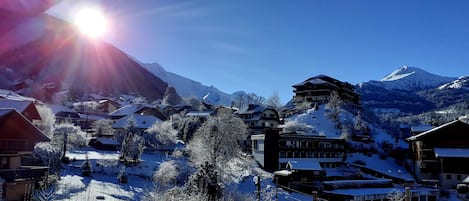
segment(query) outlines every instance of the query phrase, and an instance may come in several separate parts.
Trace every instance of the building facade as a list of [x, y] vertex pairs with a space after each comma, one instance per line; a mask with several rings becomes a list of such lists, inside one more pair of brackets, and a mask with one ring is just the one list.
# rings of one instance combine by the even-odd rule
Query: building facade
[[469, 176], [469, 169], [462, 164], [469, 164], [469, 125], [459, 120], [458, 120], [440, 126], [408, 138], [407, 139], [410, 144], [411, 153], [415, 163], [415, 175], [420, 182], [431, 181], [436, 181], [443, 189], [451, 188], [455, 188], [457, 184], [461, 182], [465, 177]]
[[354, 86], [346, 82], [342, 82], [338, 80], [325, 75], [317, 75], [319, 76], [312, 77], [299, 84], [293, 85], [295, 95], [294, 95], [293, 99], [294, 105], [299, 106], [304, 104], [319, 103], [323, 103], [329, 101], [332, 92], [336, 91], [342, 100], [352, 103], [357, 104], [359, 103], [360, 96], [355, 92]]
[[31, 164], [25, 164], [22, 159], [30, 158], [34, 150], [34, 146], [40, 142], [49, 141], [49, 138], [46, 136], [23, 115], [14, 109], [0, 109], [0, 178], [2, 185], [0, 187], [4, 191], [0, 195], [0, 200], [31, 200], [33, 191], [37, 182], [42, 181], [48, 176], [48, 167], [38, 166]]
[[252, 152], [254, 157], [264, 169], [271, 171], [286, 169], [289, 161], [306, 162], [312, 161], [320, 163], [321, 168], [331, 168], [343, 165], [346, 158], [346, 143], [344, 139], [313, 135], [309, 135], [292, 133], [279, 133], [279, 130], [270, 130], [265, 133], [267, 134], [253, 135], [252, 138]]

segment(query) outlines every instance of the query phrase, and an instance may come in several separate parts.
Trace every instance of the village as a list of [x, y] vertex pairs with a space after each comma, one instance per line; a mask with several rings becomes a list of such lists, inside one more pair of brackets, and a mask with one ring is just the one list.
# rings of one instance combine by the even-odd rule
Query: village
[[[257, 186], [261, 181], [249, 181], [247, 191], [252, 194], [251, 198], [266, 200], [288, 200], [289, 193], [310, 200], [415, 200], [422, 201], [443, 200], [451, 197], [468, 198], [469, 182], [469, 169], [464, 166], [469, 160], [469, 126], [467, 118], [462, 118], [439, 125], [401, 126], [399, 135], [392, 135], [377, 125], [369, 122], [360, 100], [360, 94], [356, 93], [354, 86], [325, 75], [318, 75], [293, 86], [293, 99], [284, 106], [257, 101], [253, 98], [241, 98], [229, 106], [213, 105], [197, 99], [183, 100], [171, 86], [167, 88], [164, 98], [150, 103], [145, 98], [132, 95], [124, 95], [114, 98], [100, 96], [95, 94], [83, 95], [73, 101], [63, 97], [61, 103], [49, 104], [33, 98], [23, 96], [11, 90], [0, 90], [0, 160], [1, 164], [0, 177], [2, 200], [58, 200], [76, 199], [75, 194], [81, 199], [129, 200], [143, 199], [143, 191], [163, 176], [155, 180], [155, 172], [165, 166], [165, 161], [179, 164], [178, 169], [191, 169], [189, 163], [196, 159], [186, 157], [189, 142], [199, 140], [208, 145], [212, 139], [196, 137], [197, 130], [216, 117], [232, 113], [234, 119], [224, 119], [230, 122], [226, 130], [243, 152], [249, 165], [238, 165], [231, 160], [227, 167], [238, 167], [238, 183], [246, 182], [244, 178], [262, 178], [270, 183]], [[133, 182], [140, 189], [120, 196], [100, 195], [91, 194], [85, 185], [75, 189], [75, 193], [65, 191], [72, 189], [74, 175], [105, 180], [118, 186]], [[188, 176], [162, 182], [157, 188], [167, 191], [173, 187], [185, 185]], [[284, 192], [283, 197], [260, 194], [270, 185]], [[237, 139], [234, 134], [246, 128], [243, 139]], [[37, 145], [47, 141], [53, 149]], [[214, 125], [224, 133], [224, 124]], [[237, 119], [243, 122], [235, 128], [228, 127], [237, 124]], [[211, 194], [210, 188], [206, 187], [205, 193]], [[142, 177], [144, 182], [134, 182]], [[92, 177], [97, 174], [105, 176]]]

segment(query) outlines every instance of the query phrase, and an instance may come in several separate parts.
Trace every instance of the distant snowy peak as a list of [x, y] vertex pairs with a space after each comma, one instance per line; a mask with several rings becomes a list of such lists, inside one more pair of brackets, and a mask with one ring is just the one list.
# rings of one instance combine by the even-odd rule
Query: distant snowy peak
[[145, 68], [164, 81], [168, 83], [169, 86], [175, 87], [177, 93], [183, 97], [196, 97], [208, 103], [218, 105], [229, 105], [233, 100], [235, 96], [223, 92], [212, 86], [206, 86], [199, 82], [190, 79], [180, 75], [166, 71], [162, 66], [157, 63], [141, 63]]
[[419, 68], [406, 66], [404, 65], [390, 74], [386, 76], [382, 79], [380, 81], [384, 88], [389, 89], [412, 90], [421, 89], [434, 88], [441, 85], [452, 81], [456, 79], [452, 77], [446, 77], [433, 74]]
[[469, 75], [465, 75], [467, 76], [463, 76], [458, 79], [453, 81], [449, 83], [444, 84], [437, 88], [440, 90], [451, 89], [462, 89], [469, 90]]

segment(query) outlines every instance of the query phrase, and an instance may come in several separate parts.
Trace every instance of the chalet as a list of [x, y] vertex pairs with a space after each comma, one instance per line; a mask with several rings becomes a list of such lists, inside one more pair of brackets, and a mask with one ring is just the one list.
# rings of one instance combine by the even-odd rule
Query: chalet
[[163, 121], [169, 119], [169, 115], [168, 117], [164, 112], [159, 109], [158, 108], [147, 105], [126, 105], [110, 113], [105, 117], [114, 121], [114, 122], [117, 120], [130, 115], [138, 115], [153, 116]]
[[89, 140], [89, 145], [99, 150], [106, 150], [115, 151], [119, 150], [120, 144], [117, 140], [112, 139], [108, 138], [94, 138]]
[[275, 128], [279, 125], [280, 121], [278, 113], [273, 107], [253, 104], [249, 104], [248, 107], [237, 112], [236, 113], [245, 123], [248, 127], [250, 131], [249, 131], [251, 135], [256, 134], [263, 134], [265, 129], [270, 129]]
[[252, 135], [252, 154], [258, 163], [265, 169], [269, 171], [273, 171], [286, 168], [289, 161], [314, 161], [320, 164], [321, 168], [331, 168], [339, 166], [343, 164], [346, 156], [345, 147], [346, 144], [344, 139], [324, 136], [306, 134], [286, 133], [279, 134], [279, 130], [267, 130], [266, 134]]
[[354, 86], [346, 82], [342, 82], [338, 80], [325, 75], [318, 75], [310, 78], [301, 83], [292, 86], [294, 89], [295, 96], [293, 97], [293, 101], [296, 106], [299, 106], [304, 104], [321, 103], [327, 102], [330, 98], [331, 92], [336, 91], [342, 100], [358, 105], [360, 97], [354, 90]]
[[14, 109], [0, 109], [0, 177], [2, 181], [2, 186], [3, 192], [0, 196], [0, 200], [30, 200], [32, 197], [32, 193], [37, 182], [42, 181], [48, 177], [48, 167], [36, 166], [30, 166], [33, 164], [24, 164], [23, 159], [31, 157], [35, 145], [40, 142], [49, 141], [49, 138], [46, 136], [23, 115]]
[[465, 178], [469, 175], [469, 169], [462, 164], [469, 164], [469, 125], [459, 120], [454, 121], [426, 131], [414, 136], [407, 138], [407, 140], [410, 144], [410, 148], [415, 162], [415, 173], [417, 178], [420, 182], [433, 181], [437, 181], [443, 189], [453, 188]]
[[261, 134], [265, 133], [265, 129], [270, 129], [277, 128], [280, 122], [279, 115], [277, 111], [273, 107], [253, 104], [249, 104], [249, 106], [236, 112], [237, 116], [241, 118], [248, 127], [249, 131], [247, 139], [242, 143], [243, 149], [247, 151], [251, 150], [251, 135]]
[[21, 101], [28, 101], [37, 102], [37, 100], [33, 98], [22, 96], [12, 91], [8, 90], [0, 89], [0, 99], [18, 100]]
[[13, 108], [15, 109], [23, 115], [30, 121], [32, 122], [35, 120], [41, 120], [41, 118], [38, 112], [36, 107], [32, 101], [20, 100], [0, 99], [0, 108]]
[[130, 121], [134, 121], [134, 127], [131, 129], [135, 129], [136, 134], [141, 135], [145, 132], [145, 130], [149, 128], [154, 124], [157, 122], [161, 121], [161, 120], [153, 116], [143, 115], [133, 115], [134, 114], [118, 119], [112, 126], [112, 128], [115, 129], [115, 134], [119, 135], [121, 134], [125, 134], [126, 130], [129, 129], [129, 125]]
[[82, 120], [78, 112], [77, 112], [71, 108], [61, 105], [53, 104], [48, 105], [48, 106], [52, 111], [55, 116], [57, 124], [58, 123], [70, 122], [76, 125], [79, 125]]
[[86, 101], [73, 103], [73, 108], [77, 111], [81, 113], [98, 115], [102, 115], [104, 116], [120, 108], [120, 104], [114, 101], [107, 99], [104, 99], [100, 100]]
[[275, 171], [274, 174], [274, 179], [276, 183], [303, 192], [309, 193], [313, 191], [321, 191], [321, 186], [319, 182], [325, 178], [326, 172], [327, 171], [323, 170], [318, 162], [313, 160], [303, 160], [301, 161], [288, 161], [287, 165], [285, 170]]

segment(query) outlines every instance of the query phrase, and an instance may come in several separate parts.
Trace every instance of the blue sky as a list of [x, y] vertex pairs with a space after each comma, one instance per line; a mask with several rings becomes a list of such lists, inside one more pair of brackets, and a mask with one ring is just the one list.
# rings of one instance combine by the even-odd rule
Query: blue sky
[[292, 85], [319, 74], [325, 74], [353, 84], [370, 80], [378, 80], [403, 65], [415, 66], [436, 74], [456, 77], [469, 74], [469, 1], [396, 1], [356, 0], [352, 1], [318, 0], [297, 0], [293, 1], [275, 0], [200, 1], [114, 0], [97, 0], [77, 1], [66, 0], [48, 12], [65, 19], [72, 19], [72, 10], [79, 4], [100, 6], [108, 17], [111, 24], [104, 39], [131, 55], [146, 63], [157, 62], [167, 70], [200, 82], [208, 86], [212, 85], [228, 93], [240, 90], [251, 92], [267, 97], [271, 96], [274, 91], [279, 93], [284, 103], [293, 96]]

